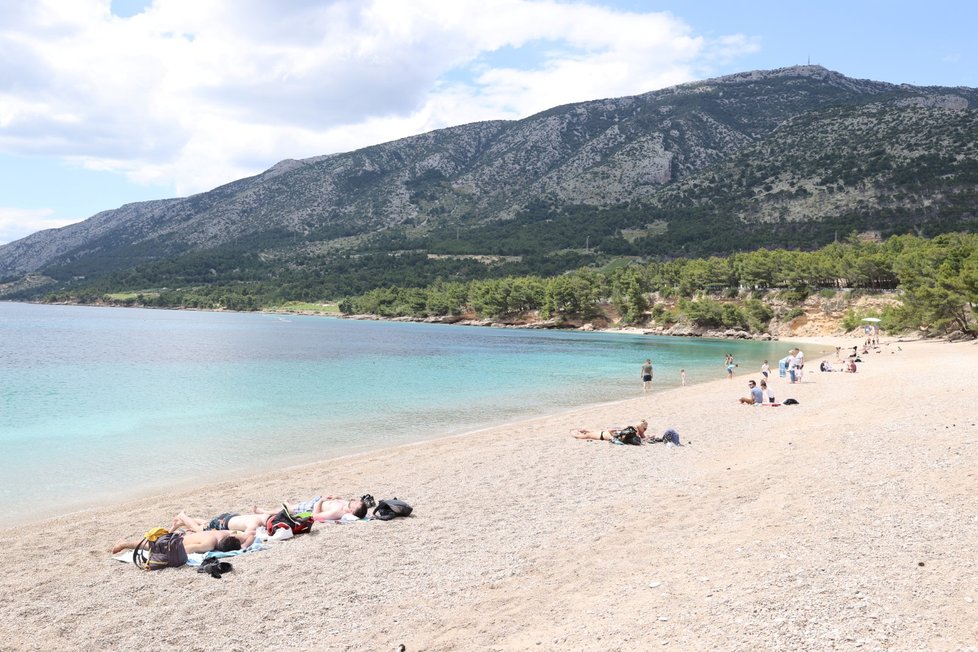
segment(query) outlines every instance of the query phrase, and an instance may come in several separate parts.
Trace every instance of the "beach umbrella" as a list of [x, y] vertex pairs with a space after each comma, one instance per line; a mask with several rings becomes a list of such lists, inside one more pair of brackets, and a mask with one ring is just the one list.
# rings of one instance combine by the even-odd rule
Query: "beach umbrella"
[[862, 321], [868, 322], [872, 322], [876, 323], [881, 322], [881, 318], [870, 317], [866, 317], [868, 318], [863, 318]]

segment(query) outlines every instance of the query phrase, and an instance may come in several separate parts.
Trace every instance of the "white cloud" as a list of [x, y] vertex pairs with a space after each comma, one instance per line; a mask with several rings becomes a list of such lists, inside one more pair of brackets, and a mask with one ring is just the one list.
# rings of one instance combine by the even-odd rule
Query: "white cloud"
[[[757, 46], [741, 35], [725, 35], [712, 40], [693, 34], [686, 24], [668, 13], [628, 13], [593, 4], [544, 0], [346, 0], [268, 3], [262, 0], [157, 0], [141, 14], [125, 19], [111, 15], [109, 0], [0, 1], [0, 152], [61, 157], [91, 169], [113, 170], [141, 183], [171, 183], [179, 195], [197, 192], [264, 169], [280, 159], [305, 157], [347, 150], [447, 126], [488, 119], [519, 118], [562, 103], [645, 92], [707, 75], [717, 61], [753, 51]], [[538, 56], [493, 67], [494, 54], [532, 50]]]
[[27, 209], [0, 207], [0, 244], [4, 244], [24, 237], [34, 232], [41, 230], [61, 227], [77, 221], [77, 219], [69, 220], [53, 218], [53, 210], [47, 208], [37, 209]]

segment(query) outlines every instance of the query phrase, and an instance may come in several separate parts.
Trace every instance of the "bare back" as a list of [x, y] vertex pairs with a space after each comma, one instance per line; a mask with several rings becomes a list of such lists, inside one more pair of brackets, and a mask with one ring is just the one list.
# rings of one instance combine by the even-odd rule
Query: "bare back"
[[216, 549], [219, 542], [232, 534], [231, 531], [223, 530], [212, 530], [201, 532], [188, 532], [184, 535], [183, 542], [185, 550], [188, 554], [199, 553], [205, 553]]

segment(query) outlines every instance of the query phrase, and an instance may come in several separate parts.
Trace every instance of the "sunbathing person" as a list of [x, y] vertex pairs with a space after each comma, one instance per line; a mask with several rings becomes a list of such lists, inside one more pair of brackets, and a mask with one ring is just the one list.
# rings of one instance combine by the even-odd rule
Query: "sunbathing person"
[[216, 532], [228, 531], [238, 535], [241, 540], [242, 548], [248, 548], [254, 541], [258, 527], [266, 526], [270, 517], [266, 515], [254, 514], [243, 514], [225, 513], [217, 516], [208, 521], [191, 517], [181, 512], [174, 518], [171, 531], [183, 528], [195, 533]]
[[[586, 429], [581, 429], [571, 432], [572, 436], [578, 439], [583, 439], [607, 441], [623, 444], [640, 445], [645, 438], [645, 434], [648, 428], [648, 424], [647, 420], [643, 419], [637, 425], [623, 428], [612, 428], [600, 430], [596, 433]], [[635, 436], [628, 436], [626, 430], [628, 427], [635, 431]]]
[[[203, 532], [190, 531], [182, 534], [182, 544], [187, 554], [204, 553], [216, 550], [222, 552], [230, 552], [244, 548], [251, 544], [244, 544], [245, 538], [241, 532], [211, 530]], [[127, 549], [135, 549], [142, 544], [142, 548], [149, 548], [147, 543], [141, 538], [131, 541], [120, 539], [112, 549], [112, 555]]]
[[[310, 500], [288, 507], [291, 514], [311, 513], [314, 519], [320, 522], [334, 520], [340, 520], [345, 514], [351, 514], [359, 519], [366, 516], [369, 506], [368, 502], [364, 498], [348, 500], [332, 496], [322, 497], [318, 496]], [[254, 506], [254, 515], [270, 515], [278, 512]]]

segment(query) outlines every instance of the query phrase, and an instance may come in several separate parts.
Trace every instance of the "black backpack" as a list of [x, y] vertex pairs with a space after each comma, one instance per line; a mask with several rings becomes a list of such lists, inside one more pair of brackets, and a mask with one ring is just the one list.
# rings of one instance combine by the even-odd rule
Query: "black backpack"
[[641, 437], [640, 437], [636, 428], [632, 426], [626, 426], [618, 431], [615, 437], [617, 440], [624, 444], [631, 445], [640, 445], [642, 441]]
[[396, 498], [391, 499], [387, 499], [379, 501], [373, 513], [375, 518], [382, 520], [391, 520], [397, 517], [407, 517], [412, 513], [413, 509], [407, 502]]

